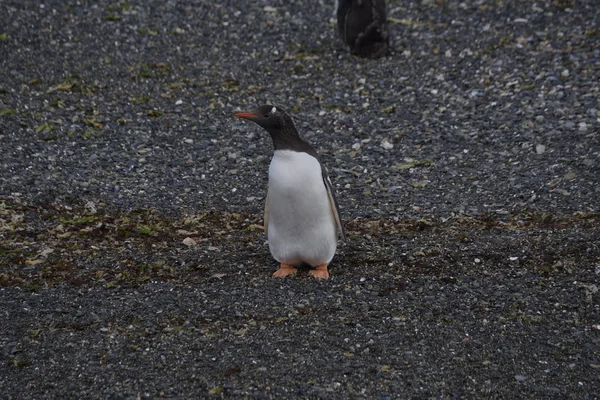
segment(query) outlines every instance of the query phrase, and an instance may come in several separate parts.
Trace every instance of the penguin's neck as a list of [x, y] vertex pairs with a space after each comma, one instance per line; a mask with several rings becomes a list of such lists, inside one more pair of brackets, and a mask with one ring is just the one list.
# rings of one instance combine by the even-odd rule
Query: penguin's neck
[[316, 158], [318, 158], [317, 154], [310, 144], [300, 137], [295, 127], [293, 126], [288, 126], [276, 131], [269, 131], [271, 137], [273, 142], [274, 150], [290, 150], [298, 152], [304, 152]]

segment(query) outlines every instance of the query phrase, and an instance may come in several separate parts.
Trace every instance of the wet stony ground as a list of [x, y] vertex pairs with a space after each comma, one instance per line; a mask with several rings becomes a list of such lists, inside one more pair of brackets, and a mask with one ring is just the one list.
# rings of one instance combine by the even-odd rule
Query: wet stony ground
[[[139, 398], [600, 398], [600, 138], [600, 9], [594, 1], [388, 1], [393, 54], [377, 61], [353, 59], [335, 36], [332, 1], [238, 1], [133, 1], [0, 1], [0, 393], [5, 399], [72, 398], [132, 399]], [[269, 255], [261, 224], [271, 143], [262, 130], [230, 117], [234, 110], [250, 108], [268, 101], [290, 109], [302, 134], [317, 147], [337, 189], [348, 237], [331, 266], [331, 280], [315, 281], [303, 270], [294, 279], [276, 280], [269, 276], [278, 267]]]

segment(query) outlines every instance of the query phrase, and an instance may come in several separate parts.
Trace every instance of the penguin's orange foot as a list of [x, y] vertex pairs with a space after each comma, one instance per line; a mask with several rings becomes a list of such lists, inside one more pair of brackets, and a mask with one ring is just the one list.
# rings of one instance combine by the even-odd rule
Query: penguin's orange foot
[[329, 277], [328, 271], [327, 268], [327, 264], [322, 264], [309, 271], [310, 274], [316, 278], [321, 279], [328, 279]]
[[281, 264], [279, 269], [272, 275], [274, 277], [283, 278], [289, 275], [293, 275], [297, 273], [297, 269], [294, 266], [286, 264]]

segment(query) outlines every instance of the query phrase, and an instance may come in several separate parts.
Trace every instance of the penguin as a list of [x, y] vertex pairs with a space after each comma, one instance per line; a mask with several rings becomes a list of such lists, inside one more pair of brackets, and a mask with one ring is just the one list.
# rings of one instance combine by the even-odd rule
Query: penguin
[[364, 58], [380, 58], [387, 54], [389, 46], [389, 36], [386, 23], [387, 18], [386, 13], [386, 5], [385, 0], [336, 0], [338, 33], [345, 44], [349, 46], [351, 53], [356, 56]]
[[338, 233], [344, 241], [345, 234], [336, 197], [325, 167], [321, 162], [315, 149], [300, 136], [289, 114], [280, 106], [264, 105], [248, 112], [237, 112], [235, 117], [251, 120], [266, 130], [271, 135], [274, 151], [268, 173], [268, 187], [264, 215], [264, 225], [271, 254], [281, 266], [272, 276], [282, 278], [296, 273], [298, 266], [306, 264], [313, 268], [308, 271], [314, 278], [327, 279], [329, 275], [327, 268], [335, 254], [338, 241]]

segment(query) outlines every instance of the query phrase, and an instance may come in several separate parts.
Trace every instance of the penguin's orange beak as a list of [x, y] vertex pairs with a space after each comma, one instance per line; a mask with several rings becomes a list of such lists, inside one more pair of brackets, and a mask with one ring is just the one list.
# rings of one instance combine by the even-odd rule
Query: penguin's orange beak
[[248, 119], [252, 119], [257, 117], [257, 115], [251, 112], [241, 112], [234, 114], [235, 117]]

